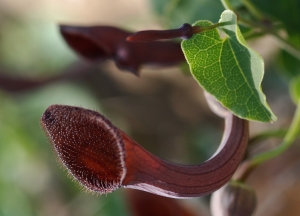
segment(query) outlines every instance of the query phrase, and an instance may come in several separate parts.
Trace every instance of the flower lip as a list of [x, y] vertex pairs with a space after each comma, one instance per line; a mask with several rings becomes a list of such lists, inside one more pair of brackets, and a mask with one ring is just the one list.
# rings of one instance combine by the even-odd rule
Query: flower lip
[[46, 133], [49, 137], [54, 149], [60, 160], [72, 176], [80, 182], [83, 186], [92, 191], [103, 193], [107, 193], [119, 188], [126, 173], [126, 169], [124, 163], [124, 156], [123, 152], [124, 145], [118, 130], [100, 114], [94, 111], [88, 110], [82, 108], [58, 105], [51, 105], [44, 113], [41, 120], [41, 123]]

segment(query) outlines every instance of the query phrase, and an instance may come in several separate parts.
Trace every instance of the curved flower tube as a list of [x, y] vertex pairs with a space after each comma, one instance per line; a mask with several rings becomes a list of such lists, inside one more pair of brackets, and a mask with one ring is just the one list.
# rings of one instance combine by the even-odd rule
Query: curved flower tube
[[223, 139], [217, 152], [211, 159], [199, 165], [181, 165], [168, 162], [157, 157], [146, 150], [134, 141], [125, 133], [116, 127], [102, 115], [96, 112], [82, 108], [60, 105], [52, 105], [43, 114], [41, 120], [41, 124], [52, 144], [55, 151], [61, 161], [71, 174], [76, 179], [85, 187], [92, 191], [102, 193], [109, 193], [120, 187], [138, 189], [163, 196], [175, 198], [188, 198], [201, 196], [211, 193], [227, 183], [237, 168], [244, 155], [247, 146], [248, 138], [248, 122], [237, 117], [224, 109], [219, 114], [225, 118], [225, 128]]

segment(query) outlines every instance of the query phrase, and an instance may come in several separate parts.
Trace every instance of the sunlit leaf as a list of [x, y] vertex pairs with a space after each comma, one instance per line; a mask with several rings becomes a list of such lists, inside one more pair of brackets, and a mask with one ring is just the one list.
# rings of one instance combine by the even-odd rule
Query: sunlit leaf
[[[231, 11], [227, 10], [222, 13], [220, 21], [221, 28], [228, 36], [223, 40], [216, 29], [197, 34], [190, 39], [182, 42], [182, 48], [190, 67], [190, 69], [194, 77], [204, 89], [216, 97], [224, 106], [232, 111], [235, 115], [246, 119], [267, 122], [276, 120], [275, 116], [270, 109], [266, 101], [265, 96], [261, 90], [261, 83], [264, 72], [264, 63], [261, 57], [254, 51], [248, 47], [241, 33], [237, 24], [236, 15]], [[198, 21], [193, 26], [207, 26], [212, 25], [211, 21]]]

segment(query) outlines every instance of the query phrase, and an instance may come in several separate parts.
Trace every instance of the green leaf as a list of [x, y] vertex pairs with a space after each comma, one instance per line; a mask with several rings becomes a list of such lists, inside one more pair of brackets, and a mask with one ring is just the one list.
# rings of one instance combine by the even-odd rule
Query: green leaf
[[[276, 121], [276, 117], [271, 110], [266, 102], [266, 98], [261, 89], [261, 83], [264, 72], [264, 63], [262, 59], [258, 54], [248, 47], [241, 33], [237, 24], [236, 16], [231, 10], [225, 10], [222, 14], [219, 22], [223, 31], [228, 35], [225, 39], [221, 39], [217, 29], [206, 31], [200, 34], [196, 34], [190, 39], [182, 42], [182, 48], [192, 73], [194, 77], [205, 90], [216, 97], [222, 104], [236, 115], [242, 118], [264, 122]], [[209, 21], [198, 21], [193, 26], [209, 26], [213, 24]]]

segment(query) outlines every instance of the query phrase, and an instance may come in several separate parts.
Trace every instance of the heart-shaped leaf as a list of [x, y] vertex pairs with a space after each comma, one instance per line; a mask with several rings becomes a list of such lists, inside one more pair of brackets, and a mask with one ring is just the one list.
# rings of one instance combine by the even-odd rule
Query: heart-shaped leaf
[[[242, 118], [264, 122], [276, 121], [276, 117], [272, 112], [267, 103], [266, 98], [261, 89], [261, 83], [264, 72], [264, 63], [262, 58], [254, 51], [248, 47], [238, 27], [236, 15], [230, 9], [223, 12], [219, 21], [220, 27], [228, 36], [224, 39], [221, 38], [217, 29], [206, 31], [200, 34], [196, 34], [190, 39], [182, 42], [182, 48], [192, 73], [194, 77], [205, 90], [216, 97], [222, 104], [236, 115]], [[209, 26], [213, 24], [209, 21], [198, 21], [193, 26]]]

